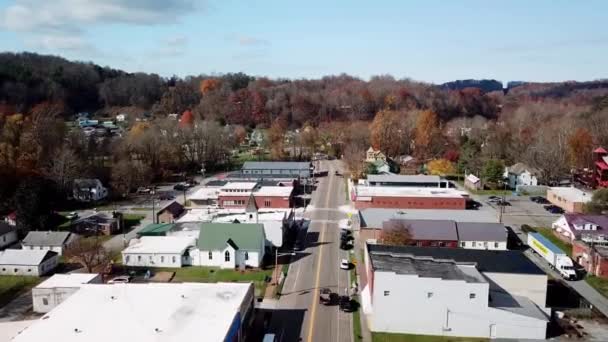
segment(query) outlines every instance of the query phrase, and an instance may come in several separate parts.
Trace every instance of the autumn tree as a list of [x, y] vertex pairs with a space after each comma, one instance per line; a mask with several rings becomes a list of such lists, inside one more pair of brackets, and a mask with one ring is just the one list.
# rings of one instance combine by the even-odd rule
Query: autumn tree
[[192, 111], [188, 110], [187, 110], [185, 111], [184, 111], [180, 118], [179, 122], [179, 126], [183, 128], [190, 127], [194, 125], [194, 117]]
[[66, 146], [63, 146], [55, 151], [50, 159], [46, 170], [49, 178], [53, 180], [61, 192], [69, 192], [69, 187], [74, 179], [75, 179], [80, 175], [81, 171], [80, 163], [76, 155], [73, 150]]
[[411, 242], [412, 238], [409, 226], [405, 222], [401, 220], [390, 220], [385, 222], [381, 233], [380, 239], [383, 244], [387, 245], [402, 246], [407, 245]]
[[593, 194], [591, 201], [587, 202], [584, 207], [585, 213], [592, 214], [598, 214], [596, 215], [605, 214], [608, 212], [608, 189], [606, 188], [596, 190]]
[[392, 158], [404, 153], [408, 153], [412, 138], [409, 114], [408, 112], [401, 112], [390, 110], [381, 110], [376, 115], [371, 125], [370, 132], [371, 143], [374, 148], [380, 150], [388, 156]]
[[432, 175], [439, 175], [443, 176], [453, 174], [457, 171], [456, 170], [453, 163], [446, 159], [436, 159], [427, 163], [427, 168], [428, 172]]
[[273, 123], [268, 131], [268, 138], [270, 146], [271, 156], [274, 160], [279, 160], [283, 159], [285, 155], [284, 148], [284, 142], [286, 129], [286, 125], [283, 120], [277, 119]]
[[104, 248], [103, 243], [104, 240], [96, 236], [92, 236], [94, 237], [82, 238], [71, 244], [65, 253], [65, 257], [69, 260], [80, 264], [90, 273], [98, 272], [103, 269], [111, 262], [111, 257], [108, 251]]
[[220, 82], [218, 79], [210, 78], [209, 79], [205, 79], [200, 82], [200, 91], [202, 95], [205, 95], [213, 91], [219, 87], [220, 86]]
[[592, 160], [593, 138], [587, 129], [583, 128], [577, 128], [568, 138], [568, 153], [570, 164], [575, 168], [579, 168], [579, 169], [590, 166]]
[[443, 147], [443, 142], [441, 138], [441, 132], [439, 128], [439, 124], [437, 114], [429, 109], [420, 113], [417, 119], [416, 124], [414, 138], [415, 151], [417, 155], [424, 159], [438, 154]]

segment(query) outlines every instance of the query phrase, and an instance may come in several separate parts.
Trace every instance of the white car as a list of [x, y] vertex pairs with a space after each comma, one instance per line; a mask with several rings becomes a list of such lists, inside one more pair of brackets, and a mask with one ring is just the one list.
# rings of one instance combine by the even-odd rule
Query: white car
[[350, 268], [350, 264], [348, 260], [346, 259], [341, 259], [340, 266], [341, 269], [348, 270]]
[[108, 281], [108, 284], [118, 284], [129, 283], [131, 279], [130, 276], [118, 276]]

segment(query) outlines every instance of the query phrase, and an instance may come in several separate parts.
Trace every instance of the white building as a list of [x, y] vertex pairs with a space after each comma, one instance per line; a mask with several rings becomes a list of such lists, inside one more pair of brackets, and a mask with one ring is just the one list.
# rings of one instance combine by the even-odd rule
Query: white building
[[50, 272], [56, 268], [58, 264], [58, 254], [52, 251], [43, 250], [6, 249], [8, 250], [0, 251], [0, 275], [7, 275], [34, 276], [42, 276]]
[[188, 198], [190, 202], [190, 207], [205, 207], [210, 206], [215, 207], [218, 203], [218, 198], [220, 191], [220, 187], [208, 187], [206, 186], [199, 189]]
[[47, 313], [61, 303], [78, 290], [84, 284], [95, 283], [99, 284], [102, 283], [102, 278], [100, 274], [80, 273], [73, 273], [69, 274], [56, 274], [32, 289], [32, 293], [33, 311], [39, 313]]
[[22, 331], [13, 341], [18, 342], [60, 341], [64, 342], [79, 341], [95, 342], [118, 341], [155, 341], [159, 342], [204, 340], [209, 341], [242, 341], [253, 316], [254, 304], [254, 289], [251, 283], [149, 283], [145, 284], [87, 284], [36, 322]]
[[119, 122], [125, 122], [127, 120], [128, 114], [124, 113], [119, 113], [121, 114], [116, 115], [116, 121]]
[[500, 223], [458, 222], [456, 225], [458, 236], [458, 243], [461, 248], [470, 249], [497, 250], [507, 250], [507, 231], [504, 225]]
[[30, 231], [22, 241], [22, 248], [32, 250], [50, 250], [62, 255], [65, 249], [69, 248], [69, 246], [75, 238], [70, 232], [60, 231]]
[[138, 239], [131, 240], [129, 246], [122, 251], [123, 264], [130, 266], [153, 267], [172, 267], [179, 268], [188, 265], [192, 265], [190, 251], [196, 244], [196, 239], [191, 237], [179, 236], [145, 236]]
[[[549, 318], [545, 308], [547, 276], [521, 253], [517, 256], [510, 252], [475, 251], [463, 249], [402, 247], [368, 245], [365, 261], [367, 276], [373, 283], [366, 284], [362, 296], [363, 308], [368, 315], [372, 332], [382, 332], [445, 336], [524, 339], [545, 339]], [[537, 301], [542, 298], [542, 305]]]
[[534, 186], [538, 185], [538, 181], [537, 176], [539, 172], [535, 169], [528, 166], [522, 163], [517, 163], [509, 167], [505, 167], [505, 171], [503, 177], [508, 180], [509, 188], [515, 189], [519, 186]]
[[10, 245], [18, 241], [18, 237], [16, 227], [12, 226], [5, 222], [0, 222], [0, 249]]
[[96, 179], [75, 179], [73, 186], [73, 198], [78, 201], [83, 202], [98, 201], [108, 196], [108, 190], [102, 184], [100, 180]]
[[265, 237], [263, 225], [259, 224], [237, 223], [202, 223], [200, 233], [197, 245], [198, 249], [192, 251], [192, 259], [193, 265], [220, 267], [221, 268], [238, 268], [251, 267], [255, 268], [260, 267], [265, 253]]

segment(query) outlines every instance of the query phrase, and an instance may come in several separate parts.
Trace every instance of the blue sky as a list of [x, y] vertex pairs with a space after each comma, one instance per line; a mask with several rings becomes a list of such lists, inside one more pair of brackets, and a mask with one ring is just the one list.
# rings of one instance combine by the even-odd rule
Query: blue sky
[[0, 0], [0, 50], [47, 53], [133, 71], [154, 72], [164, 76], [234, 72], [240, 71], [259, 76], [298, 78], [313, 78], [342, 72], [365, 78], [380, 74], [390, 74], [398, 78], [409, 77], [420, 81], [437, 82], [468, 78], [493, 78], [503, 81], [515, 80], [538, 81], [586, 80], [608, 78], [608, 1], [564, 1], [560, 0], [504, 1], [465, 0], [461, 1], [322, 1], [234, 0], [212, 1], [168, 0]]

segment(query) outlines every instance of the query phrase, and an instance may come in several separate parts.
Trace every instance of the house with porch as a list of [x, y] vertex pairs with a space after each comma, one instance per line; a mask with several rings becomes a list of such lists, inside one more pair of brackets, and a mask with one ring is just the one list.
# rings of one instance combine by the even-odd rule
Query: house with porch
[[193, 264], [190, 253], [191, 249], [195, 248], [196, 242], [196, 238], [181, 236], [144, 236], [138, 239], [132, 239], [128, 247], [122, 251], [123, 264], [129, 266], [152, 267], [168, 267], [179, 268]]

